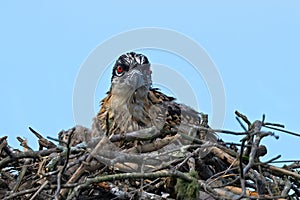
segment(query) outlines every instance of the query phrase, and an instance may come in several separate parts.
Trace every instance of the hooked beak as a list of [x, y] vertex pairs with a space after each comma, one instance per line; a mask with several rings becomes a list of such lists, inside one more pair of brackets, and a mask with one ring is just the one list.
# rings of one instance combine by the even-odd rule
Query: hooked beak
[[132, 70], [128, 73], [123, 76], [113, 80], [112, 83], [112, 93], [118, 95], [122, 95], [123, 97], [128, 96], [128, 97], [132, 95], [138, 90], [141, 88], [143, 88], [147, 90], [150, 88], [151, 84], [151, 76], [145, 75], [142, 72], [142, 71], [137, 68]]

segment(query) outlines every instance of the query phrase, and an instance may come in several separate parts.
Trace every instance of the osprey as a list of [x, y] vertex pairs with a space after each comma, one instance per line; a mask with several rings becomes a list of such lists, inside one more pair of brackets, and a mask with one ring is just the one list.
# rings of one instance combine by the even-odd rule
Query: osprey
[[[144, 55], [131, 52], [122, 55], [117, 59], [113, 67], [111, 81], [111, 86], [107, 95], [101, 102], [101, 108], [97, 116], [101, 129], [110, 135], [117, 134], [122, 134], [150, 127], [155, 126], [161, 131], [176, 130], [181, 125], [194, 125], [199, 126], [201, 123], [201, 119], [199, 113], [191, 108], [183, 104], [176, 103], [175, 98], [165, 95], [156, 88], [152, 88], [151, 70], [148, 58]], [[206, 133], [208, 134], [200, 137], [199, 138], [212, 141], [216, 141], [216, 137], [214, 133]]]

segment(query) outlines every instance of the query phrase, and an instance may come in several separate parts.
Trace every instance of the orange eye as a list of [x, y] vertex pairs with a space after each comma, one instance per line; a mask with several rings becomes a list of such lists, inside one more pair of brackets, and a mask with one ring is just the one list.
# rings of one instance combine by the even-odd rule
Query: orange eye
[[122, 66], [118, 65], [120, 66], [117, 66], [117, 67], [115, 71], [116, 71], [116, 75], [119, 76], [123, 75], [124, 71]]
[[123, 72], [123, 68], [120, 66], [117, 67], [117, 72], [120, 73], [122, 73]]

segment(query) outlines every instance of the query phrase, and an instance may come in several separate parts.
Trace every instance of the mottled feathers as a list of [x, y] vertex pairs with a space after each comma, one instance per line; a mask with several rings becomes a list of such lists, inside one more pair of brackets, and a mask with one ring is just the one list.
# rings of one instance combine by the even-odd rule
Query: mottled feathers
[[[199, 113], [186, 105], [175, 102], [175, 98], [165, 95], [156, 88], [152, 88], [151, 71], [149, 62], [146, 56], [132, 52], [123, 55], [118, 58], [113, 68], [110, 89], [106, 96], [101, 102], [101, 108], [97, 116], [99, 122], [102, 130], [109, 133], [109, 135], [116, 134], [122, 134], [128, 132], [135, 131], [149, 127], [155, 126], [162, 131], [176, 131], [180, 125], [194, 125], [199, 126], [201, 123], [201, 119]], [[210, 135], [207, 139], [214, 140], [217, 138], [213, 135]]]

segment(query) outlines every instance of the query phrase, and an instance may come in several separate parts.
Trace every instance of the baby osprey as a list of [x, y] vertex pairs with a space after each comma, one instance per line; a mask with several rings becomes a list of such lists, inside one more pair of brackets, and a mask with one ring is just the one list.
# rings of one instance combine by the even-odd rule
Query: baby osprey
[[[202, 123], [198, 112], [197, 112], [188, 106], [174, 102], [175, 98], [165, 95], [156, 88], [151, 88], [152, 82], [151, 76], [152, 72], [148, 58], [144, 55], [132, 52], [121, 55], [116, 61], [113, 68], [110, 89], [106, 96], [101, 102], [101, 108], [97, 116], [97, 118], [100, 122], [101, 129], [106, 132], [108, 131], [109, 135], [116, 134], [122, 134], [150, 127], [155, 126], [161, 131], [176, 130], [181, 124], [190, 125], [195, 125], [199, 126]], [[216, 141], [216, 137], [212, 132], [207, 135], [199, 137], [206, 140]]]

